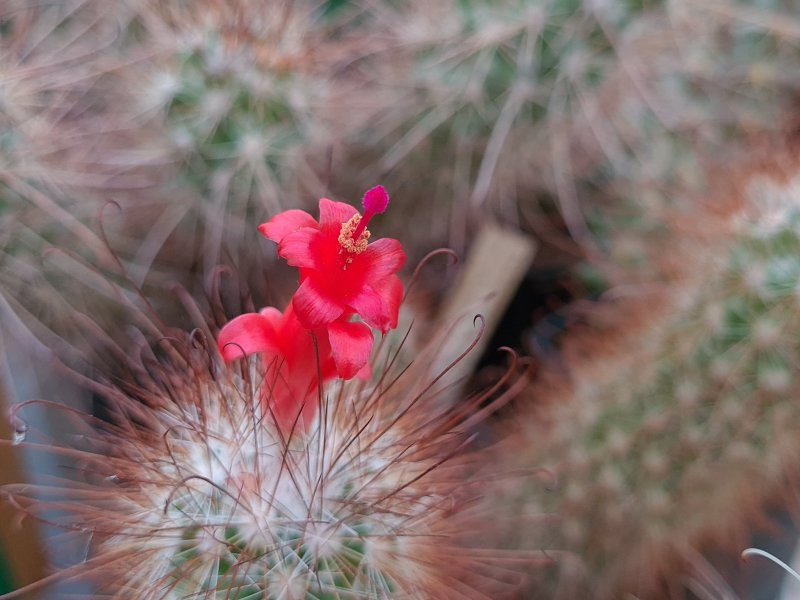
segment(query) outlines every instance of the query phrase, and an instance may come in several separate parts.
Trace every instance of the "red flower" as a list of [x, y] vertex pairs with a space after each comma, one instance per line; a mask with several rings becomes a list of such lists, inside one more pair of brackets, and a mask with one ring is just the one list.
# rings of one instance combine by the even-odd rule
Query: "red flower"
[[290, 304], [283, 313], [269, 306], [258, 313], [244, 314], [227, 323], [219, 333], [217, 342], [221, 355], [228, 362], [250, 354], [261, 353], [266, 373], [263, 394], [264, 408], [271, 410], [279, 427], [288, 432], [297, 419], [299, 429], [307, 428], [312, 422], [318, 403], [317, 393], [320, 375], [323, 382], [338, 377], [349, 379], [357, 375], [369, 377], [368, 361], [373, 339], [371, 331], [363, 323], [335, 322], [324, 328], [315, 331], [316, 349], [312, 332], [302, 326]]
[[[288, 432], [297, 420], [297, 428], [303, 430], [311, 424], [318, 405], [317, 391], [319, 386], [318, 374], [325, 381], [337, 376], [327, 337], [318, 338], [316, 351], [311, 333], [302, 327], [290, 305], [283, 314], [271, 306], [257, 313], [244, 314], [227, 323], [220, 332], [217, 340], [220, 353], [227, 362], [255, 353], [261, 353], [266, 372], [262, 400], [264, 408], [271, 411], [277, 424], [283, 431]], [[317, 354], [319, 358], [319, 372], [317, 366]]]
[[289, 264], [300, 268], [300, 286], [291, 301], [302, 325], [308, 329], [328, 327], [334, 347], [338, 332], [330, 331], [332, 323], [343, 323], [353, 314], [357, 314], [369, 325], [385, 332], [396, 327], [403, 288], [400, 280], [395, 273], [401, 268], [405, 260], [405, 254], [399, 241], [385, 237], [369, 244], [370, 233], [366, 226], [373, 215], [384, 211], [388, 203], [388, 195], [381, 185], [366, 192], [363, 200], [365, 212], [363, 217], [350, 205], [323, 198], [319, 202], [320, 217], [318, 222], [302, 210], [286, 210], [258, 228], [264, 236], [278, 243], [278, 252]]

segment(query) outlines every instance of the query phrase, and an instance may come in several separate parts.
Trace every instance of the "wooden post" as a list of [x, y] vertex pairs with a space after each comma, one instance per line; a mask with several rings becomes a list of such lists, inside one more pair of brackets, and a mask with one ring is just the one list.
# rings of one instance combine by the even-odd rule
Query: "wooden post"
[[481, 314], [485, 322], [485, 331], [474, 349], [452, 369], [446, 378], [447, 383], [462, 380], [472, 374], [486, 347], [531, 264], [536, 253], [537, 244], [531, 237], [491, 224], [483, 226], [472, 246], [455, 286], [445, 303], [437, 319], [439, 326], [444, 329], [444, 339], [433, 372], [443, 369], [472, 343], [479, 329], [473, 325], [474, 316]]

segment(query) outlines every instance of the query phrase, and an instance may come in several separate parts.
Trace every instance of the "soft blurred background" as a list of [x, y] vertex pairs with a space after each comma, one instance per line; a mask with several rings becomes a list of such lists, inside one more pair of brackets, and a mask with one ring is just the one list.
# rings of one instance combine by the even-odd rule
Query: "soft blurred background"
[[[50, 355], [85, 347], [86, 314], [102, 329], [121, 329], [128, 297], [114, 286], [140, 290], [169, 324], [191, 327], [175, 288], [201, 299], [220, 281], [220, 264], [246, 281], [256, 306], [285, 303], [291, 275], [255, 227], [283, 209], [314, 209], [322, 195], [358, 204], [364, 190], [380, 182], [391, 194], [390, 210], [372, 228], [402, 241], [409, 255], [408, 273], [427, 252], [445, 246], [467, 258], [469, 276], [424, 270], [413, 312], [435, 325], [458, 313], [462, 297], [492, 296], [480, 310], [491, 315], [483, 359], [470, 366], [473, 383], [492, 379], [501, 360], [493, 348], [507, 344], [538, 364], [528, 390], [507, 407], [488, 436], [509, 440], [497, 456], [498, 468], [545, 466], [562, 475], [554, 491], [539, 481], [522, 482], [505, 495], [526, 513], [557, 513], [561, 526], [497, 542], [514, 547], [567, 549], [583, 567], [546, 570], [520, 597], [623, 597], [778, 598], [781, 572], [755, 558], [743, 566], [737, 556], [751, 542], [770, 548], [787, 561], [792, 553], [800, 419], [800, 321], [800, 193], [796, 182], [800, 72], [800, 4], [795, 0], [291, 0], [63, 0], [56, 3], [4, 0], [0, 5], [0, 396], [5, 405], [42, 396], [91, 411], [92, 397], [63, 383]], [[0, 534], [8, 560], [0, 562], [0, 590], [41, 577], [48, 544], [28, 520], [19, 525], [10, 509], [2, 507]], [[2, 482], [41, 482], [70, 465], [2, 447]], [[60, 440], [71, 433], [42, 410], [25, 424]], [[23, 425], [12, 423], [4, 438], [24, 437]]]

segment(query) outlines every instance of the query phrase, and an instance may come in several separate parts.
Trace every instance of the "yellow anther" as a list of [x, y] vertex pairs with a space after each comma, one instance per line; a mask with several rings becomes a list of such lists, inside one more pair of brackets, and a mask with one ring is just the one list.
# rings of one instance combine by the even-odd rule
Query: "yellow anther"
[[359, 254], [367, 248], [369, 238], [371, 234], [366, 228], [362, 231], [357, 240], [353, 240], [353, 235], [361, 219], [360, 215], [356, 214], [346, 222], [342, 224], [338, 240], [340, 246], [350, 254]]

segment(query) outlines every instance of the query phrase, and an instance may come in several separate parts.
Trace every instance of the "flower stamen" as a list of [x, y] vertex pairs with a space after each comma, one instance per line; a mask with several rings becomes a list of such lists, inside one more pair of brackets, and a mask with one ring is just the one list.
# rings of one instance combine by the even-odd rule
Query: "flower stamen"
[[338, 242], [343, 250], [346, 250], [350, 254], [361, 254], [367, 247], [371, 232], [367, 229], [358, 227], [363, 218], [359, 214], [355, 214], [346, 222], [342, 223], [338, 239]]

